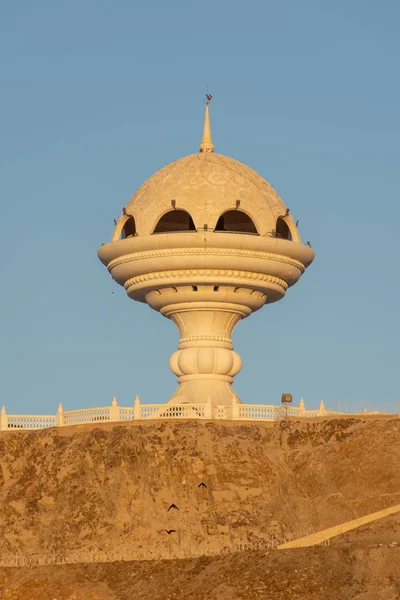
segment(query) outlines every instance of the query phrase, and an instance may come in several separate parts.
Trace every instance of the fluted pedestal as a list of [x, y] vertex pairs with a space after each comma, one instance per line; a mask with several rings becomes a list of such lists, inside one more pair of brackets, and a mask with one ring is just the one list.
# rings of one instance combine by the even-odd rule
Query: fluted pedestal
[[[178, 349], [170, 358], [170, 367], [174, 374], [178, 376], [179, 387], [169, 402], [175, 403], [188, 402], [205, 403], [209, 397], [214, 406], [231, 405], [233, 392], [232, 385], [234, 376], [239, 372], [242, 364], [240, 356], [234, 351], [231, 336], [236, 323], [251, 313], [251, 308], [240, 303], [240, 293], [236, 292], [236, 302], [227, 301], [234, 292], [226, 288], [214, 290], [214, 286], [197, 286], [195, 302], [178, 302], [164, 305], [159, 312], [170, 318], [177, 326], [181, 336]], [[178, 290], [174, 295], [195, 295], [192, 290]], [[160, 301], [150, 293], [147, 300], [151, 306], [153, 301]], [[259, 300], [263, 303], [260, 293]]]

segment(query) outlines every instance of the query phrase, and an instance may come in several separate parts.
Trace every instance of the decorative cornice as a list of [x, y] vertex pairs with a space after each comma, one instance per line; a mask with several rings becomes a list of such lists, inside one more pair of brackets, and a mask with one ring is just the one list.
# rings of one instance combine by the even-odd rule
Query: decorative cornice
[[167, 249], [159, 250], [138, 252], [129, 254], [116, 258], [109, 263], [107, 268], [110, 271], [115, 267], [124, 263], [138, 260], [156, 258], [164, 258], [172, 256], [201, 255], [201, 254], [244, 257], [257, 258], [265, 260], [273, 260], [296, 267], [304, 274], [305, 269], [304, 265], [299, 261], [283, 255], [267, 252], [237, 249], [204, 247], [197, 248]]
[[144, 274], [133, 277], [127, 280], [124, 285], [126, 290], [135, 285], [144, 282], [171, 278], [173, 279], [187, 277], [193, 280], [193, 277], [200, 277], [198, 276], [225, 278], [238, 278], [256, 281], [273, 283], [281, 287], [286, 291], [289, 285], [286, 282], [278, 277], [261, 273], [230, 269], [184, 269], [180, 270], [173, 270], [154, 272]]
[[220, 336], [205, 335], [202, 335], [198, 336], [194, 336], [184, 337], [179, 340], [179, 344], [192, 342], [203, 341], [214, 341], [227, 343], [231, 344], [232, 342], [231, 338]]

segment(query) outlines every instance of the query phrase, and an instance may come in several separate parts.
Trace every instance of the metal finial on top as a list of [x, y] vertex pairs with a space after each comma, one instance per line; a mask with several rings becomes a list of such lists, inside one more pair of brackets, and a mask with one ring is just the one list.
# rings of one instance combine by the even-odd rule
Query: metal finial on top
[[205, 111], [205, 119], [204, 123], [203, 136], [200, 145], [200, 152], [207, 152], [209, 153], [214, 152], [214, 146], [211, 135], [210, 123], [209, 110], [209, 104], [213, 96], [207, 93], [205, 102], [206, 106]]

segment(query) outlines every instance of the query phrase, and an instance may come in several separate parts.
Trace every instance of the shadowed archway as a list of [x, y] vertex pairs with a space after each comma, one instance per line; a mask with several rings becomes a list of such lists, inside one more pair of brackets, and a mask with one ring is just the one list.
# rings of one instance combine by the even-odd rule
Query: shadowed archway
[[219, 217], [215, 230], [217, 232], [231, 232], [253, 234], [259, 234], [252, 219], [244, 212], [237, 210], [230, 210], [225, 212]]
[[187, 211], [174, 209], [163, 215], [158, 222], [153, 232], [154, 234], [159, 233], [175, 232], [186, 231], [196, 231], [195, 225], [191, 216]]

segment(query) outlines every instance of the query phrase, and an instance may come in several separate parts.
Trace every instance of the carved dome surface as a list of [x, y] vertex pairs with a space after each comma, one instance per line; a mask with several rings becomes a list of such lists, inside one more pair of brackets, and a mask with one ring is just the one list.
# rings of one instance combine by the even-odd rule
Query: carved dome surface
[[114, 231], [112, 241], [134, 236], [146, 236], [160, 233], [204, 230], [224, 232], [257, 234], [261, 236], [269, 235], [300, 242], [297, 227], [283, 201], [272, 187], [252, 169], [238, 161], [214, 152], [214, 145], [211, 136], [209, 114], [207, 102], [203, 135], [200, 145], [200, 152], [179, 159], [169, 164], [152, 175], [137, 191], [125, 207]]
[[240, 210], [248, 215], [253, 221], [259, 234], [263, 235], [275, 229], [277, 218], [285, 214], [286, 206], [274, 189], [260, 176], [253, 170], [238, 161], [217, 153], [202, 152], [187, 156], [167, 165], [149, 178], [138, 190], [126, 206], [126, 213], [134, 216], [138, 235], [148, 235], [152, 233], [159, 219], [167, 212], [171, 210], [171, 201], [174, 200], [176, 209], [187, 211], [191, 216], [197, 229], [202, 229], [206, 223], [209, 229], [214, 229], [221, 214], [229, 210], [235, 210], [237, 200], [240, 200]]

